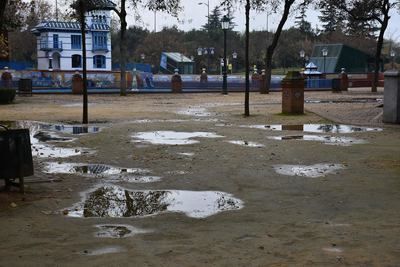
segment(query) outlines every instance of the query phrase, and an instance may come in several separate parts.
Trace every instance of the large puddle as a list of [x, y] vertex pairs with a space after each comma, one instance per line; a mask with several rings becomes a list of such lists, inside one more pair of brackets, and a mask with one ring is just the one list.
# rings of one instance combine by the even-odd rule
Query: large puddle
[[133, 142], [139, 142], [149, 143], [157, 145], [185, 145], [199, 143], [199, 140], [193, 140], [193, 138], [217, 138], [224, 137], [214, 133], [208, 132], [186, 132], [164, 131], [156, 131], [152, 132], [139, 132], [132, 136], [133, 138], [138, 139]]
[[83, 200], [69, 210], [68, 216], [73, 217], [111, 217], [115, 218], [126, 217], [137, 217], [153, 215], [169, 212], [183, 213], [189, 217], [196, 218], [204, 218], [225, 211], [242, 209], [243, 205], [242, 201], [229, 194], [223, 192], [209, 191], [191, 191], [169, 190], [149, 190], [139, 191], [126, 189], [115, 185], [104, 185], [84, 193]]
[[330, 145], [346, 146], [350, 146], [354, 144], [365, 144], [366, 142], [365, 140], [353, 138], [352, 137], [334, 136], [330, 136], [308, 135], [290, 135], [288, 136], [270, 136], [267, 138], [274, 140], [296, 140], [309, 141], [313, 141], [322, 142], [323, 144]]
[[331, 124], [306, 124], [302, 125], [243, 125], [239, 127], [250, 128], [277, 131], [299, 131], [315, 133], [331, 133], [344, 134], [348, 133], [367, 132], [378, 132], [384, 130], [381, 128], [377, 128], [363, 127], [347, 125]]
[[99, 130], [99, 127], [89, 126], [77, 126], [55, 125], [32, 121], [6, 121], [0, 123], [11, 129], [20, 129], [22, 128], [29, 129], [30, 133], [30, 139], [32, 147], [32, 155], [41, 158], [64, 158], [91, 153], [87, 149], [79, 148], [69, 148], [59, 147], [48, 143], [73, 141], [75, 138], [68, 136], [60, 136], [54, 132], [59, 132], [62, 134], [79, 134], [88, 132], [95, 132]]
[[345, 169], [345, 166], [341, 164], [322, 164], [308, 165], [310, 166], [304, 165], [289, 165], [283, 164], [281, 165], [274, 165], [274, 170], [279, 174], [290, 176], [299, 176], [313, 178], [323, 177], [329, 174], [336, 173], [340, 170]]
[[44, 173], [59, 174], [79, 174], [87, 176], [91, 176], [103, 178], [107, 178], [107, 181], [112, 182], [122, 182], [143, 183], [147, 183], [156, 182], [162, 179], [158, 176], [152, 176], [146, 175], [152, 172], [148, 169], [134, 168], [123, 168], [100, 164], [91, 164], [69, 163], [51, 162], [47, 162], [44, 168]]
[[100, 225], [95, 225], [95, 227], [99, 230], [95, 233], [95, 237], [102, 238], [125, 238], [133, 236], [139, 234], [149, 233], [152, 231], [137, 228], [130, 225], [116, 224], [102, 224]]

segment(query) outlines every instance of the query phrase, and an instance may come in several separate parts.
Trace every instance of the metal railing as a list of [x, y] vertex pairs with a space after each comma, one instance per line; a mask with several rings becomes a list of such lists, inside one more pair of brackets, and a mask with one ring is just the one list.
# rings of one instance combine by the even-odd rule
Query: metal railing
[[62, 41], [55, 42], [51, 41], [41, 41], [40, 44], [40, 49], [43, 50], [63, 50], [63, 45]]

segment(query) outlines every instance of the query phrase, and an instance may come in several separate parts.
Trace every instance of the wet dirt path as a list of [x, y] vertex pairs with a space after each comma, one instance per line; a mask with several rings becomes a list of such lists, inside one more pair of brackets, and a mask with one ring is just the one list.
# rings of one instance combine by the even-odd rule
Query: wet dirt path
[[[80, 96], [39, 96], [18, 99], [14, 106], [0, 106], [0, 121], [28, 120], [46, 122], [52, 126], [36, 127], [37, 138], [47, 135], [73, 139], [38, 141], [40, 145], [47, 144], [53, 148], [78, 149], [89, 152], [62, 158], [49, 155], [35, 157], [35, 176], [28, 179], [26, 195], [0, 192], [1, 203], [0, 208], [0, 266], [103, 266], [118, 265], [151, 266], [332, 266], [340, 265], [359, 266], [395, 266], [400, 262], [398, 237], [400, 233], [399, 195], [400, 183], [400, 132], [398, 127], [383, 125], [375, 114], [380, 112], [376, 102], [348, 103], [306, 103], [307, 114], [302, 116], [280, 116], [280, 94], [265, 96], [252, 94], [252, 117], [242, 118], [242, 95], [189, 94], [185, 95], [136, 95], [123, 98], [112, 96], [90, 96], [89, 117], [100, 130], [92, 133], [62, 132], [60, 126], [69, 129], [80, 121]], [[362, 131], [340, 132], [337, 124], [320, 117], [316, 113], [342, 118], [354, 114], [348, 121], [371, 131]], [[350, 92], [340, 96], [323, 93], [307, 93], [308, 99], [332, 99], [373, 98], [369, 93]], [[29, 179], [47, 181], [54, 179], [54, 183], [29, 183]], [[311, 138], [277, 138], [288, 136], [315, 136]], [[343, 119], [342, 130], [352, 129]], [[358, 112], [363, 109], [370, 110], [364, 114]]]

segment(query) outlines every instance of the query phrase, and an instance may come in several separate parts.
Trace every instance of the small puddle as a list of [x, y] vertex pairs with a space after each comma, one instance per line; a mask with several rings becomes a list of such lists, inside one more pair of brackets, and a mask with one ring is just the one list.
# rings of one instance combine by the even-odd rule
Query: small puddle
[[259, 143], [248, 141], [238, 141], [233, 140], [229, 141], [226, 141], [229, 143], [242, 146], [250, 147], [254, 147], [258, 148], [265, 147], [265, 145]]
[[322, 164], [308, 165], [310, 166], [304, 165], [287, 165], [283, 164], [281, 165], [274, 165], [274, 170], [279, 174], [291, 176], [299, 176], [313, 178], [324, 177], [329, 174], [338, 172], [340, 170], [345, 169], [345, 166], [341, 164]]
[[302, 125], [243, 125], [239, 127], [260, 129], [276, 131], [299, 131], [317, 133], [334, 133], [341, 134], [361, 132], [378, 132], [384, 130], [381, 128], [374, 128], [354, 126], [349, 125], [319, 124], [306, 124]]
[[115, 224], [102, 224], [100, 225], [95, 225], [95, 227], [99, 229], [95, 234], [95, 237], [102, 238], [125, 238], [133, 236], [137, 234], [151, 233], [150, 232], [152, 231], [140, 229], [129, 225]]
[[340, 100], [305, 100], [305, 103], [317, 104], [322, 103], [372, 103], [383, 102], [383, 99], [381, 98], [352, 98], [354, 99]]
[[192, 218], [204, 218], [225, 211], [242, 209], [243, 205], [242, 201], [229, 194], [223, 192], [209, 191], [191, 191], [169, 190], [146, 190], [142, 191], [130, 190], [114, 185], [104, 185], [83, 193], [83, 201], [69, 209], [68, 216], [73, 217], [111, 217], [115, 218], [126, 217], [137, 217], [153, 215], [169, 212], [174, 212], [183, 213]]
[[182, 152], [177, 154], [180, 155], [189, 157], [193, 157], [195, 154], [196, 153], [188, 152]]
[[199, 140], [193, 140], [193, 138], [217, 138], [224, 137], [214, 133], [208, 132], [186, 132], [164, 131], [157, 131], [153, 132], [139, 132], [132, 136], [132, 137], [136, 139], [141, 139], [133, 142], [141, 142], [150, 143], [156, 145], [185, 145], [199, 143]]
[[107, 246], [109, 247], [105, 247], [91, 250], [85, 250], [82, 254], [90, 256], [97, 256], [107, 254], [119, 253], [128, 251], [126, 249], [126, 248], [119, 246]]
[[366, 142], [365, 140], [353, 138], [351, 137], [329, 136], [307, 135], [291, 135], [289, 136], [269, 136], [268, 139], [277, 140], [293, 140], [314, 141], [318, 141], [324, 143], [322, 144], [331, 145], [346, 146], [350, 146], [354, 144], [365, 144]]
[[44, 173], [59, 174], [79, 174], [98, 177], [109, 177], [109, 181], [118, 182], [127, 182], [146, 183], [155, 182], [161, 180], [161, 177], [155, 176], [145, 176], [144, 174], [150, 173], [150, 170], [146, 169], [134, 168], [123, 168], [115, 167], [107, 165], [99, 164], [90, 164], [68, 163], [51, 162], [47, 162], [44, 168]]
[[79, 148], [64, 148], [47, 145], [36, 143], [32, 143], [32, 156], [42, 158], [65, 158], [75, 156], [77, 156], [90, 153]]

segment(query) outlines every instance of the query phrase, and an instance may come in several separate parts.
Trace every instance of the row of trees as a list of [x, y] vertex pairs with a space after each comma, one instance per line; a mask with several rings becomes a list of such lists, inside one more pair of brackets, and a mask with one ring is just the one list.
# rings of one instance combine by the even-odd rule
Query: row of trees
[[[244, 35], [232, 32], [230, 36], [232, 49], [239, 53], [239, 59], [243, 59], [247, 78], [249, 74], [250, 62], [255, 63], [253, 59], [263, 57], [263, 63], [257, 62], [267, 69], [267, 89], [270, 81], [272, 67], [283, 65], [292, 65], [297, 59], [298, 47], [304, 48], [310, 52], [311, 44], [316, 41], [330, 40], [335, 36], [347, 40], [367, 40], [358, 43], [363, 44], [362, 50], [371, 50], [370, 43], [375, 43], [375, 80], [372, 91], [376, 91], [377, 79], [384, 41], [384, 35], [390, 20], [389, 12], [400, 7], [400, 0], [324, 0], [320, 1], [306, 0], [221, 0], [221, 7], [224, 13], [231, 13], [243, 4], [246, 15], [246, 31]], [[119, 54], [122, 79], [125, 79], [126, 61], [128, 56], [135, 57], [142, 51], [157, 65], [156, 56], [160, 51], [168, 50], [170, 44], [175, 52], [177, 47], [181, 47], [181, 52], [190, 55], [198, 46], [213, 47], [220, 47], [222, 42], [219, 27], [211, 26], [218, 23], [219, 19], [218, 10], [214, 10], [212, 20], [201, 30], [194, 30], [187, 33], [183, 33], [174, 28], [166, 29], [159, 33], [151, 34], [145, 30], [136, 28], [128, 29], [126, 19], [128, 12], [132, 12], [139, 7], [146, 8], [150, 10], [159, 10], [176, 15], [180, 12], [180, 0], [119, 0], [117, 5], [114, 9], [119, 27], [118, 40], [114, 38], [114, 46], [119, 48], [118, 52], [114, 49], [115, 56]], [[262, 11], [267, 9], [282, 15], [275, 33], [250, 33], [250, 13], [254, 10]], [[321, 10], [322, 29], [311, 29], [310, 23], [306, 21], [305, 12], [306, 8], [311, 6]], [[297, 12], [300, 9], [300, 16], [295, 29], [283, 30], [290, 14]], [[18, 16], [26, 20], [29, 16], [19, 16], [23, 8], [19, 8], [16, 12], [5, 12], [5, 14], [12, 14], [12, 18], [2, 19], [1, 27], [10, 22], [19, 22]], [[41, 16], [35, 11], [38, 7], [37, 3], [46, 1], [41, 0], [37, 1], [31, 1], [29, 14], [34, 14], [39, 21]], [[22, 0], [8, 0], [8, 9], [17, 3], [24, 4]], [[182, 37], [185, 42], [173, 43], [171, 36]], [[125, 83], [122, 82], [121, 95], [126, 93]], [[136, 49], [127, 49], [127, 43], [132, 43]], [[298, 36], [302, 39], [295, 44], [293, 36]], [[28, 27], [20, 26], [21, 31], [27, 31]], [[285, 44], [285, 34], [290, 41]], [[67, 4], [74, 0], [64, 0]], [[153, 50], [149, 50], [149, 45], [153, 45]], [[50, 14], [50, 12], [44, 12], [39, 14]], [[293, 47], [294, 52], [287, 48]], [[15, 24], [9, 27], [17, 27]], [[154, 47], [156, 43], [160, 47]], [[255, 41], [250, 38], [254, 37]]]

